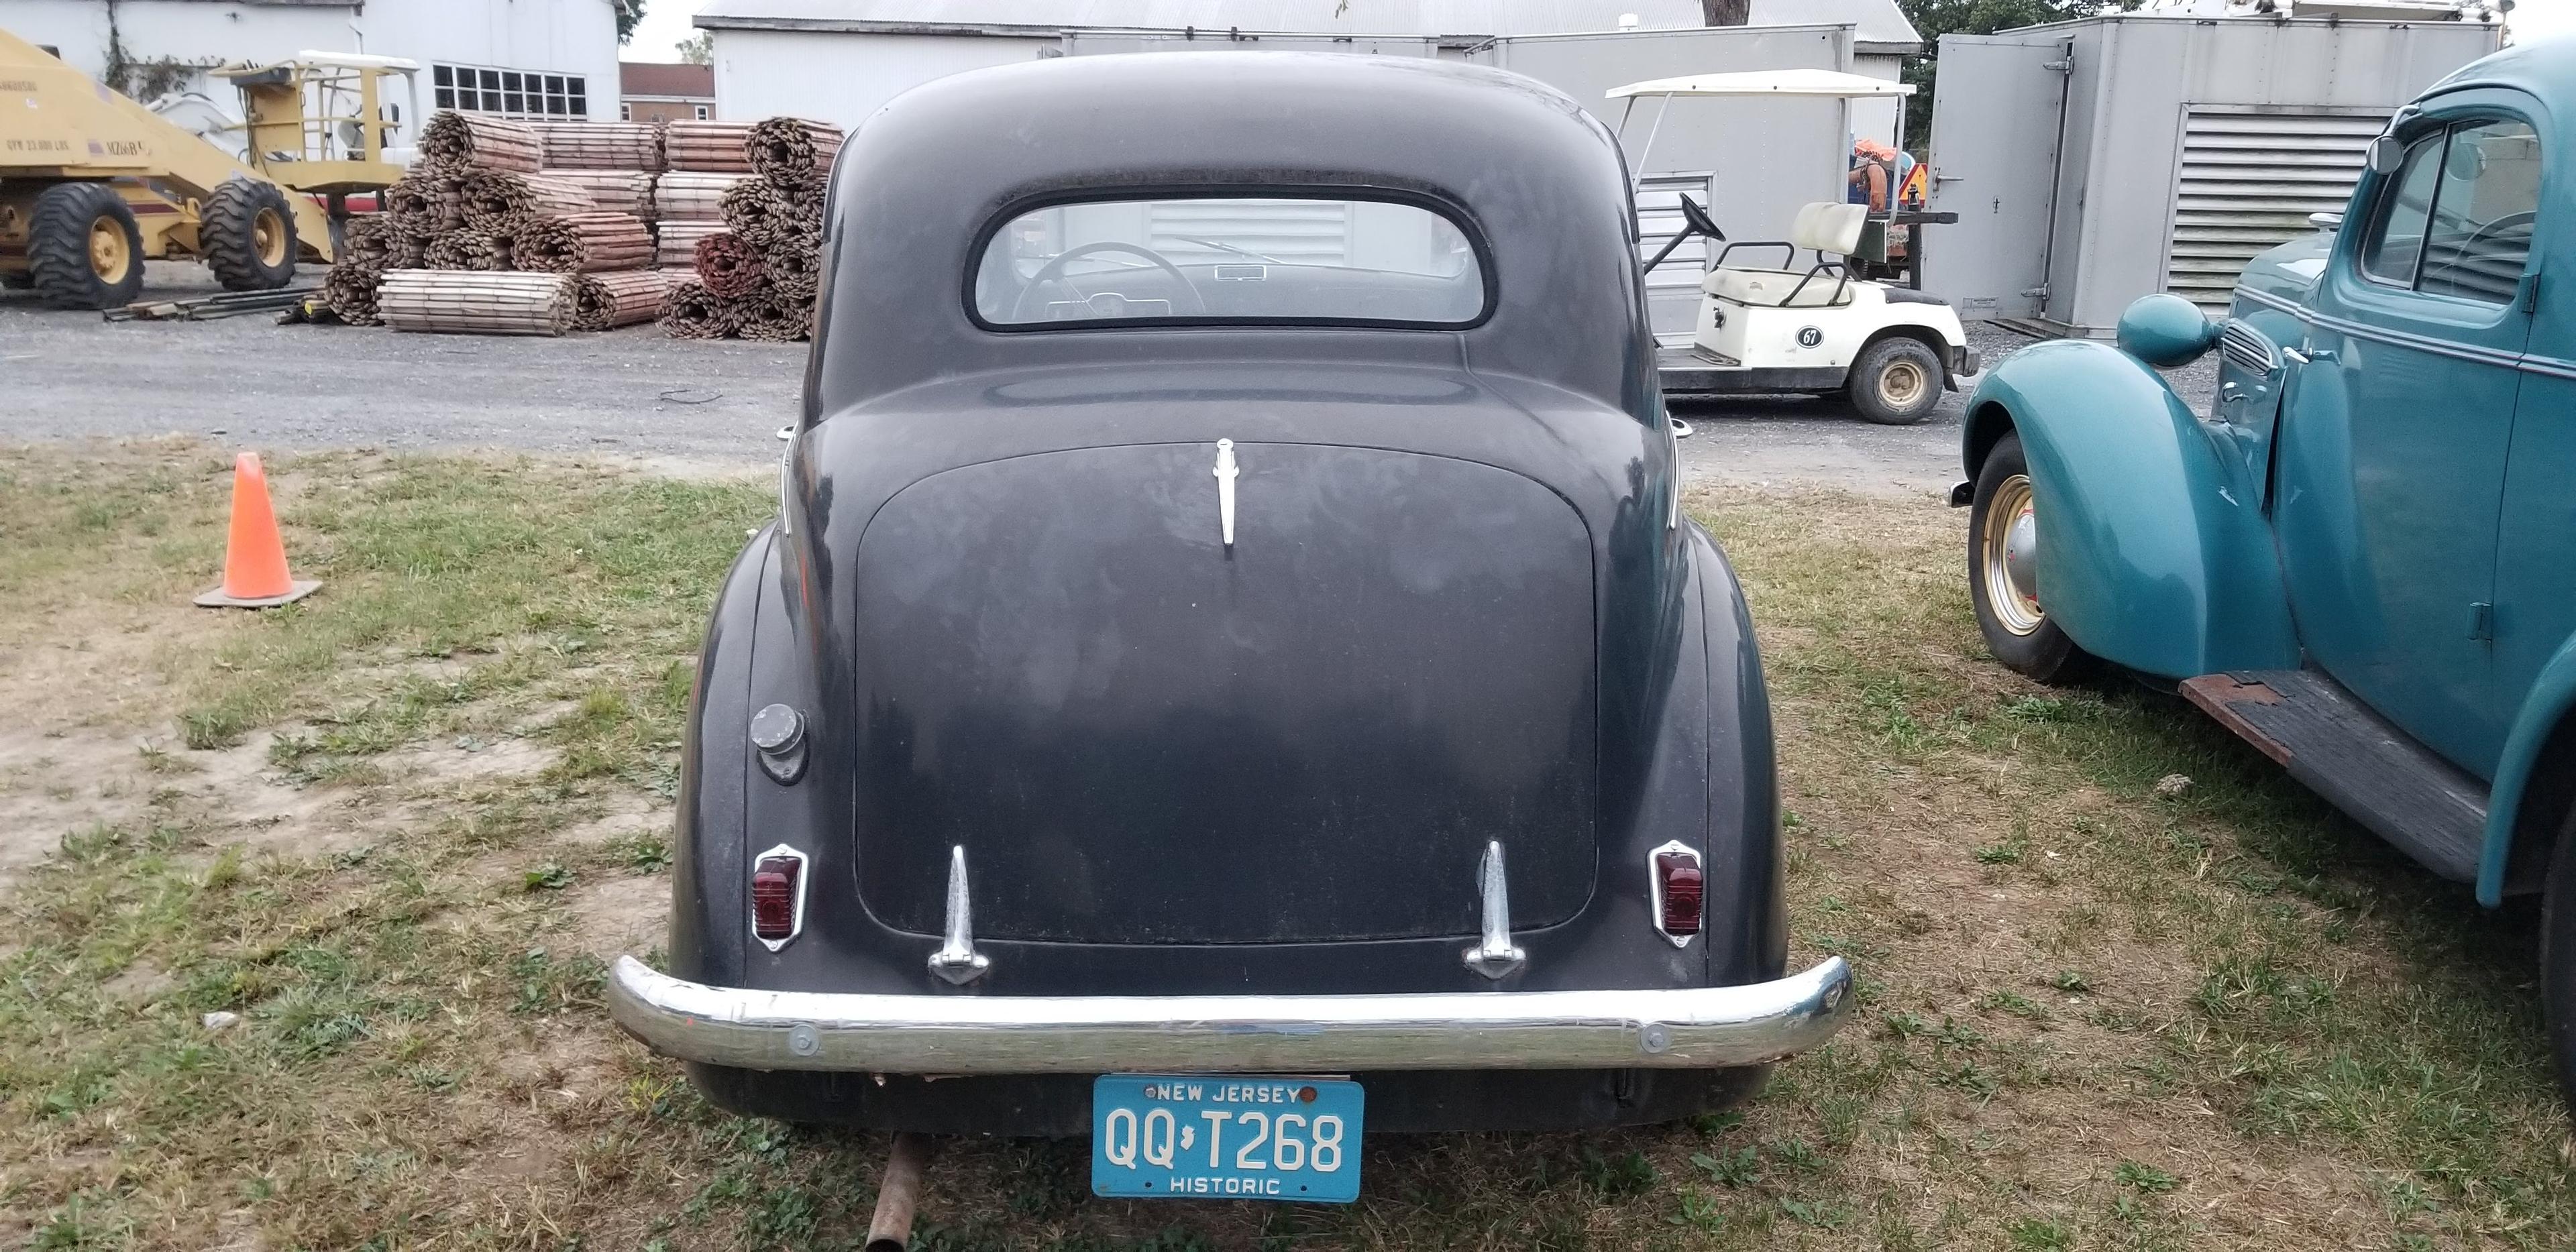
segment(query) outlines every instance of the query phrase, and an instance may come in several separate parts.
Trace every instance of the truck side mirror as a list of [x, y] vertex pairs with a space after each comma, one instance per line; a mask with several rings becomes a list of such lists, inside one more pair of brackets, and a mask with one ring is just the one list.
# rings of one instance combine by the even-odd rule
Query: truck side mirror
[[2176, 295], [2161, 293], [2140, 297], [2125, 310], [2117, 326], [2116, 340], [2120, 348], [2149, 365], [2168, 368], [2183, 365], [2202, 355], [2215, 341], [2223, 324], [2207, 317], [2197, 306]]
[[2403, 164], [2404, 146], [2394, 135], [2383, 133], [2372, 140], [2366, 148], [2366, 165], [2373, 173], [2388, 175], [2396, 173]]

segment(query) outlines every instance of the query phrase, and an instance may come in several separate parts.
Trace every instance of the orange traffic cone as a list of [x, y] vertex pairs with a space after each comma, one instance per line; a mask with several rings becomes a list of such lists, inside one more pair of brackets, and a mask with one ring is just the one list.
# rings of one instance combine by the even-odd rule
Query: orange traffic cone
[[259, 608], [287, 604], [311, 594], [322, 585], [317, 581], [292, 580], [261, 463], [255, 453], [238, 454], [223, 585], [194, 598], [198, 606]]

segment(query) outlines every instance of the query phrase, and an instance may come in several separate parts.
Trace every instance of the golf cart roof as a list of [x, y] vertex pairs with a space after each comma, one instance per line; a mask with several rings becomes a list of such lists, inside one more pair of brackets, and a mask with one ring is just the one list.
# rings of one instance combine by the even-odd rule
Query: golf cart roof
[[1856, 74], [1816, 69], [1794, 69], [1692, 75], [1643, 81], [1612, 88], [1604, 98], [1611, 99], [1658, 96], [1746, 97], [1779, 96], [1842, 98], [1894, 97], [1914, 94], [1915, 86]]

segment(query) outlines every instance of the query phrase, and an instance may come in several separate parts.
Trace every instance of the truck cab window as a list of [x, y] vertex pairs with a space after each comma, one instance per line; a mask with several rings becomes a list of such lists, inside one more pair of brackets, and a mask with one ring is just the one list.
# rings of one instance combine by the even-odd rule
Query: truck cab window
[[2524, 122], [2497, 120], [2453, 129], [2426, 234], [2419, 291], [2502, 305], [2512, 300], [2528, 259], [2539, 200], [2541, 170], [2538, 135]]
[[2459, 124], [2412, 142], [2399, 171], [2389, 182], [2362, 248], [2360, 267], [2368, 277], [2431, 294], [2501, 305], [2511, 302], [2528, 258], [2538, 206], [2541, 168], [2538, 139], [2529, 124], [2502, 119]]

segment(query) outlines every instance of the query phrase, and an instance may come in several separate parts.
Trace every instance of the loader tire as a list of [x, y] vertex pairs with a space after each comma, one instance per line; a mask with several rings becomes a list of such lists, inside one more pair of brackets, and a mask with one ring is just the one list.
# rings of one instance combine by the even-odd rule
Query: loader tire
[[47, 303], [58, 308], [101, 310], [132, 303], [140, 293], [144, 274], [143, 238], [132, 211], [109, 184], [94, 182], [69, 182], [50, 187], [38, 195], [30, 219], [28, 253], [32, 284]]
[[0, 289], [11, 290], [30, 290], [33, 286], [33, 279], [31, 274], [25, 271], [0, 271]]
[[298, 245], [292, 211], [284, 193], [274, 184], [235, 177], [217, 187], [203, 206], [199, 229], [200, 249], [221, 285], [231, 291], [273, 290], [285, 286], [295, 274]]

